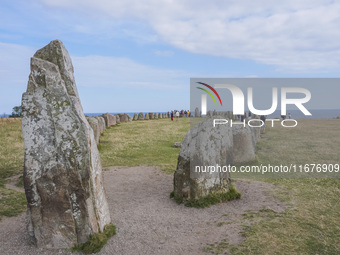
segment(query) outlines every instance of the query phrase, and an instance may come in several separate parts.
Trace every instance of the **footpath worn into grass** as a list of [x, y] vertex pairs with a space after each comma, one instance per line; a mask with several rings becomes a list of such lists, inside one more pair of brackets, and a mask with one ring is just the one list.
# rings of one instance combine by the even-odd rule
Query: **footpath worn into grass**
[[[261, 179], [281, 187], [280, 192], [273, 192], [273, 195], [290, 204], [291, 208], [279, 214], [271, 210], [264, 209], [259, 212], [250, 211], [244, 214], [243, 233], [245, 239], [239, 246], [232, 245], [227, 236], [216, 243], [208, 243], [204, 251], [215, 254], [340, 254], [340, 179], [299, 178], [301, 179], [283, 178], [279, 179]], [[145, 165], [158, 166], [168, 173], [173, 173], [176, 167], [179, 149], [171, 147], [173, 143], [182, 140], [189, 129], [190, 124], [188, 119], [182, 119], [178, 122], [167, 119], [158, 120], [138, 121], [123, 123], [106, 130], [100, 140], [99, 148], [104, 167], [115, 166], [134, 166]], [[257, 146], [257, 164], [270, 164], [274, 165], [287, 164], [324, 163], [331, 164], [340, 163], [340, 120], [298, 120], [299, 124], [296, 128], [283, 128], [278, 125], [274, 128], [268, 128]], [[23, 144], [20, 121], [0, 123], [0, 215], [12, 216], [24, 211], [22, 194], [4, 188], [5, 179], [23, 171]]]

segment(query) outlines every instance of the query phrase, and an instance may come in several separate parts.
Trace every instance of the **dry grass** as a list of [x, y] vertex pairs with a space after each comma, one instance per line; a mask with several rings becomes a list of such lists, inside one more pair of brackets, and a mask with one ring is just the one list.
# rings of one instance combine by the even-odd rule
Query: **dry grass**
[[263, 135], [264, 141], [259, 143], [257, 153], [258, 157], [261, 162], [268, 162], [278, 164], [283, 164], [294, 163], [298, 164], [311, 163], [339, 163], [340, 155], [340, 121], [337, 119], [332, 119], [324, 120], [320, 119], [310, 120], [305, 119], [303, 120], [298, 120], [298, 126], [294, 128], [284, 128], [276, 124], [275, 128], [268, 127], [266, 135]]
[[15, 216], [21, 213], [25, 209], [26, 205], [26, 199], [24, 194], [17, 191], [11, 190], [4, 188], [5, 183], [7, 178], [14, 175], [19, 174], [23, 172], [23, 167], [24, 149], [23, 138], [21, 130], [21, 119], [0, 119], [0, 220], [2, 216]]
[[[340, 254], [340, 179], [294, 178], [281, 178], [279, 179], [268, 179], [264, 180], [272, 182], [283, 187], [282, 192], [274, 195], [291, 204], [293, 208], [283, 213], [267, 212], [261, 212], [253, 215], [259, 222], [251, 226], [245, 226], [244, 234], [247, 239], [238, 247], [228, 246], [223, 252], [228, 251], [234, 254]], [[258, 163], [277, 165], [294, 163], [298, 164], [311, 163], [340, 163], [340, 120], [331, 119], [329, 120], [299, 120], [299, 127], [290, 129], [280, 128], [269, 128], [259, 144], [257, 153]]]
[[21, 119], [0, 119], [0, 185], [3, 186], [5, 178], [7, 178], [13, 175], [19, 174], [23, 172], [24, 154], [24, 146], [22, 133], [21, 128]]

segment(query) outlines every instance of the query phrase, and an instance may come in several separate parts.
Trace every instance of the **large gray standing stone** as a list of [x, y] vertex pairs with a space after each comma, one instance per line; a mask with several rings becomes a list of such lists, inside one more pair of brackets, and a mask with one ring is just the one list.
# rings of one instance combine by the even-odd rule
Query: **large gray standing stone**
[[227, 125], [219, 125], [213, 127], [213, 118], [209, 118], [204, 121], [191, 128], [184, 138], [178, 159], [177, 168], [174, 174], [174, 195], [177, 200], [191, 200], [201, 198], [215, 192], [227, 192], [231, 186], [230, 179], [230, 173], [226, 171], [206, 172], [196, 172], [196, 167], [202, 167], [201, 170], [209, 167], [210, 166], [227, 166], [232, 163], [233, 145], [233, 140], [232, 129]]
[[22, 98], [22, 126], [25, 148], [24, 173], [24, 183], [27, 202], [27, 213], [28, 229], [31, 239], [38, 247], [57, 248], [67, 248], [87, 242], [89, 235], [103, 230], [104, 226], [110, 222], [110, 215], [103, 184], [101, 161], [92, 130], [84, 115], [76, 87], [71, 59], [66, 49], [61, 41], [55, 40], [43, 48], [37, 51], [31, 59], [31, 69], [27, 89]]
[[132, 121], [134, 119], [128, 114], [126, 114], [127, 118], [128, 121]]
[[233, 163], [247, 162], [255, 160], [255, 149], [256, 143], [254, 143], [253, 138], [253, 133], [252, 128], [247, 125], [245, 127], [242, 125], [235, 125], [232, 127], [233, 135]]
[[93, 131], [95, 140], [98, 145], [99, 142], [99, 138], [101, 133], [100, 132], [99, 122], [97, 118], [93, 117], [89, 117], [88, 120], [89, 123]]
[[125, 114], [119, 114], [120, 122], [127, 122], [128, 120], [127, 115]]
[[120, 124], [121, 122], [120, 117], [118, 114], [116, 115], [113, 116], [116, 118], [116, 124]]
[[142, 112], [141, 111], [138, 115], [138, 120], [144, 120], [144, 116]]
[[145, 118], [143, 119], [148, 120], [149, 120], [149, 113], [145, 113]]
[[196, 107], [195, 110], [195, 117], [200, 117], [200, 115], [198, 107]]
[[106, 128], [106, 123], [103, 117], [99, 116], [96, 117], [96, 118], [98, 121], [99, 129], [101, 135], [105, 130]]
[[154, 113], [154, 119], [158, 119], [158, 113]]
[[253, 144], [256, 145], [256, 144], [260, 139], [260, 134], [261, 130], [260, 126], [262, 122], [261, 121], [257, 115], [255, 118], [251, 118], [249, 121], [250, 125], [255, 126], [257, 127], [251, 127], [252, 134], [253, 140]]
[[154, 119], [154, 113], [149, 113], [149, 119]]
[[106, 127], [110, 127], [116, 125], [116, 123], [119, 123], [116, 121], [116, 117], [117, 116], [113, 115], [106, 113], [107, 114], [103, 114], [102, 116], [104, 119], [106, 123]]
[[137, 113], [134, 113], [133, 119], [134, 121], [138, 120], [138, 116]]
[[163, 114], [161, 113], [159, 113], [158, 116], [158, 118], [163, 118]]

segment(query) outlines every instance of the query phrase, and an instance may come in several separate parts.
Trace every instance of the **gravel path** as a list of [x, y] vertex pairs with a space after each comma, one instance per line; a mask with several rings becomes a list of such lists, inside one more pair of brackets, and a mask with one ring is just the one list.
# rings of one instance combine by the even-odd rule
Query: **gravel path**
[[[99, 254], [113, 254], [132, 255], [136, 254], [151, 255], [166, 255], [170, 254], [179, 255], [194, 255], [205, 254], [203, 249], [207, 244], [219, 242], [226, 238], [230, 244], [239, 244], [242, 240], [241, 232], [243, 223], [242, 214], [251, 211], [256, 211], [265, 208], [280, 212], [284, 211], [288, 207], [283, 203], [276, 200], [267, 192], [276, 188], [273, 184], [263, 182], [239, 180], [234, 183], [242, 195], [242, 199], [220, 204], [204, 209], [188, 208], [182, 205], [178, 205], [168, 197], [172, 189], [173, 176], [164, 173], [157, 167], [138, 166], [140, 167], [112, 167], [104, 173], [104, 182], [112, 219], [117, 228], [117, 235], [110, 239], [108, 243]], [[3, 219], [0, 223], [0, 253], [4, 255], [25, 254], [77, 254], [62, 250], [40, 250], [29, 245], [26, 233], [24, 214], [18, 217]]]

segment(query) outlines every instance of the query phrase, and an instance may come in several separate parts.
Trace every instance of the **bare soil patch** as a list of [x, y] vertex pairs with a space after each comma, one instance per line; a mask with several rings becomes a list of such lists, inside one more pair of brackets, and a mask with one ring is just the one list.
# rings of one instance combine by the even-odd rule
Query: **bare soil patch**
[[[190, 208], [177, 204], [168, 197], [173, 187], [173, 176], [165, 173], [157, 167], [139, 166], [137, 167], [110, 167], [108, 171], [104, 171], [104, 183], [112, 219], [117, 228], [117, 233], [98, 254], [149, 254], [176, 254], [191, 255], [206, 254], [203, 249], [206, 245], [227, 239], [230, 244], [238, 245], [242, 240], [242, 225], [246, 223], [243, 214], [250, 212], [256, 212], [262, 209], [268, 209], [278, 212], [283, 212], [288, 206], [273, 197], [272, 191], [279, 188], [273, 184], [257, 181], [237, 180], [234, 184], [242, 195], [242, 199], [216, 205], [203, 209]], [[29, 245], [25, 223], [25, 214], [18, 217], [4, 218], [0, 223], [0, 246], [1, 254], [76, 254], [63, 250], [40, 250]]]

